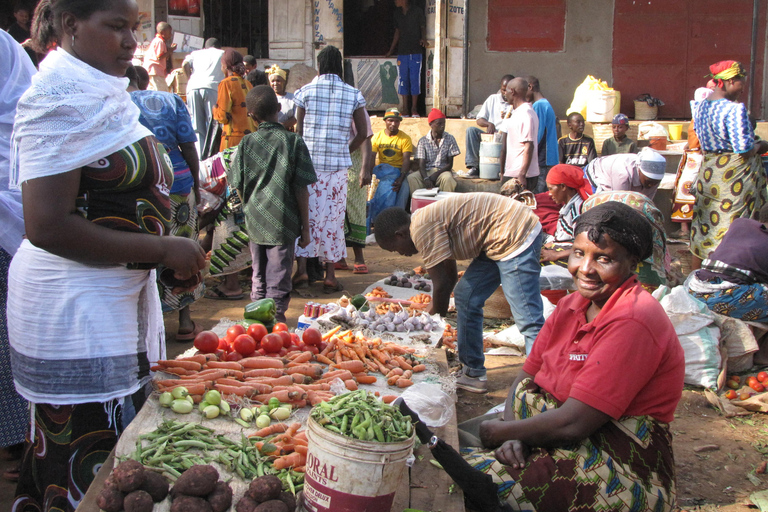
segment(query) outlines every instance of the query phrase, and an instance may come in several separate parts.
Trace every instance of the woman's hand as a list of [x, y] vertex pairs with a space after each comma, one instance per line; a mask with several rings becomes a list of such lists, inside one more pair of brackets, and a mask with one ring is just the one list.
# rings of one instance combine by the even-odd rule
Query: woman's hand
[[191, 278], [203, 269], [205, 265], [205, 254], [201, 246], [195, 241], [184, 238], [171, 236], [167, 236], [162, 238], [164, 253], [162, 260], [159, 263], [173, 270], [175, 278], [183, 281]]
[[400, 189], [405, 178], [405, 177], [402, 173], [399, 177], [394, 180], [392, 187], [392, 191], [397, 192], [399, 192]]
[[360, 188], [364, 188], [365, 186], [370, 185], [372, 178], [372, 174], [371, 169], [366, 169], [362, 169], [360, 174], [359, 181]]
[[551, 262], [556, 261], [561, 258], [562, 252], [559, 252], [552, 248], [546, 248], [546, 247], [541, 250], [540, 262]]
[[511, 467], [515, 469], [522, 469], [525, 467], [526, 461], [530, 453], [529, 447], [521, 441], [517, 440], [510, 440], [505, 442], [496, 450], [494, 454], [497, 460], [503, 464]]
[[504, 434], [505, 427], [509, 422], [502, 420], [490, 420], [480, 423], [479, 435], [484, 447], [487, 448], [496, 448], [509, 439]]

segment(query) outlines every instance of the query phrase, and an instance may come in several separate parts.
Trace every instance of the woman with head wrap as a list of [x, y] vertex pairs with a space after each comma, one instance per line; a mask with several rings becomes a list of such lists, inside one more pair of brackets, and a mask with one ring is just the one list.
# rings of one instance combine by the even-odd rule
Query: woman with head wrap
[[584, 200], [588, 198], [592, 192], [590, 184], [584, 177], [583, 168], [574, 165], [564, 164], [559, 164], [552, 167], [547, 175], [546, 182], [549, 195], [555, 203], [562, 206], [559, 213], [556, 231], [553, 235], [549, 236], [542, 248], [541, 262], [551, 262], [567, 259], [569, 255], [574, 236], [573, 234], [576, 221], [581, 213]]
[[584, 212], [577, 220], [573, 248], [568, 264], [577, 292], [561, 300], [552, 315], [548, 318], [509, 393], [502, 419], [492, 414], [459, 425], [464, 458], [474, 469], [489, 475], [497, 486], [498, 498], [508, 510], [544, 511], [606, 508], [619, 511], [672, 511], [676, 504], [675, 470], [669, 426], [682, 393], [685, 365], [683, 352], [674, 328], [660, 304], [640, 285], [632, 270], [653, 251], [652, 228], [644, 217], [625, 204], [610, 202]]
[[256, 129], [252, 121], [247, 115], [245, 99], [248, 91], [253, 87], [244, 77], [245, 69], [242, 54], [228, 47], [222, 57], [222, 68], [226, 78], [219, 83], [217, 101], [213, 111], [214, 119], [224, 126], [219, 151], [232, 146], [237, 146], [242, 138]]
[[735, 61], [722, 61], [709, 66], [715, 91], [706, 99], [690, 102], [694, 126], [703, 154], [703, 162], [698, 175], [691, 228], [692, 269], [699, 269], [702, 262], [719, 244], [734, 219], [742, 217], [756, 218], [761, 207], [768, 199], [766, 191], [766, 178], [759, 155], [768, 150], [768, 141], [756, 142], [745, 104], [735, 102], [743, 92], [745, 71], [741, 64]]
[[278, 122], [282, 124], [288, 130], [293, 131], [296, 124], [294, 97], [292, 93], [286, 92], [287, 75], [286, 71], [282, 69], [276, 64], [267, 70], [267, 75], [269, 80], [269, 84], [272, 88], [277, 96], [279, 102], [281, 106], [281, 110], [278, 116]]

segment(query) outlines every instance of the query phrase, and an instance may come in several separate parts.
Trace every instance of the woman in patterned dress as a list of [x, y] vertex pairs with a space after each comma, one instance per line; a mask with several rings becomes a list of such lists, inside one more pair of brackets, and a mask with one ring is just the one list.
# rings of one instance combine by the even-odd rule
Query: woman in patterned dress
[[464, 458], [473, 468], [490, 475], [497, 486], [499, 499], [514, 510], [537, 511], [567, 510], [672, 511], [676, 505], [675, 470], [669, 425], [682, 392], [685, 363], [683, 351], [670, 321], [657, 301], [641, 287], [632, 270], [652, 252], [652, 228], [643, 216], [624, 203], [608, 202], [583, 212], [577, 222], [569, 266], [578, 292], [563, 298], [535, 341], [533, 349], [510, 391], [503, 418], [480, 422], [477, 442], [464, 449]]
[[703, 259], [718, 246], [734, 219], [741, 217], [755, 218], [763, 204], [768, 200], [766, 189], [766, 176], [759, 156], [768, 150], [768, 141], [755, 141], [754, 132], [748, 117], [746, 105], [735, 102], [743, 92], [745, 72], [741, 64], [735, 61], [722, 61], [710, 66], [714, 91], [708, 98], [700, 101], [692, 100], [691, 106], [694, 128], [704, 155], [696, 186], [691, 233], [692, 270], [700, 268]]

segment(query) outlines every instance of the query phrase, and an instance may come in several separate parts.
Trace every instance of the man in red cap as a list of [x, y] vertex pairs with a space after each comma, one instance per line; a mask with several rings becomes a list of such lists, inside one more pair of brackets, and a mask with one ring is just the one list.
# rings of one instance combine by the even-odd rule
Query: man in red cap
[[445, 132], [446, 115], [438, 109], [433, 108], [429, 114], [428, 121], [430, 128], [430, 132], [418, 141], [415, 157], [419, 171], [410, 173], [407, 178], [411, 194], [416, 190], [425, 188], [430, 189], [437, 186], [440, 191], [453, 192], [458, 184], [452, 174], [453, 158], [461, 153], [455, 138], [451, 135]]

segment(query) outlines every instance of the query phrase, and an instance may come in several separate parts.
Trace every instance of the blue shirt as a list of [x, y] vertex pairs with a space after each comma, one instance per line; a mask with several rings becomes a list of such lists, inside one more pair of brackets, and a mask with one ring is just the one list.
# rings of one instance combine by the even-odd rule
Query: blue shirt
[[133, 102], [139, 107], [141, 114], [139, 119], [140, 123], [152, 131], [155, 136], [165, 147], [173, 164], [174, 180], [170, 194], [188, 194], [194, 185], [194, 181], [187, 163], [184, 159], [179, 147], [181, 143], [193, 143], [197, 140], [189, 113], [184, 103], [179, 96], [171, 93], [147, 90], [130, 92]]
[[712, 152], [722, 152], [747, 153], [754, 144], [754, 133], [744, 104], [733, 102], [723, 98], [718, 100], [691, 101], [691, 106], [694, 128], [700, 142], [703, 151]]
[[[555, 113], [550, 103], [543, 98], [534, 102], [532, 106], [539, 119], [538, 137], [539, 161], [539, 166], [553, 166], [559, 163], [558, 141], [557, 130], [557, 122]], [[545, 154], [546, 160], [541, 156]], [[545, 138], [544, 142], [541, 141]]]

